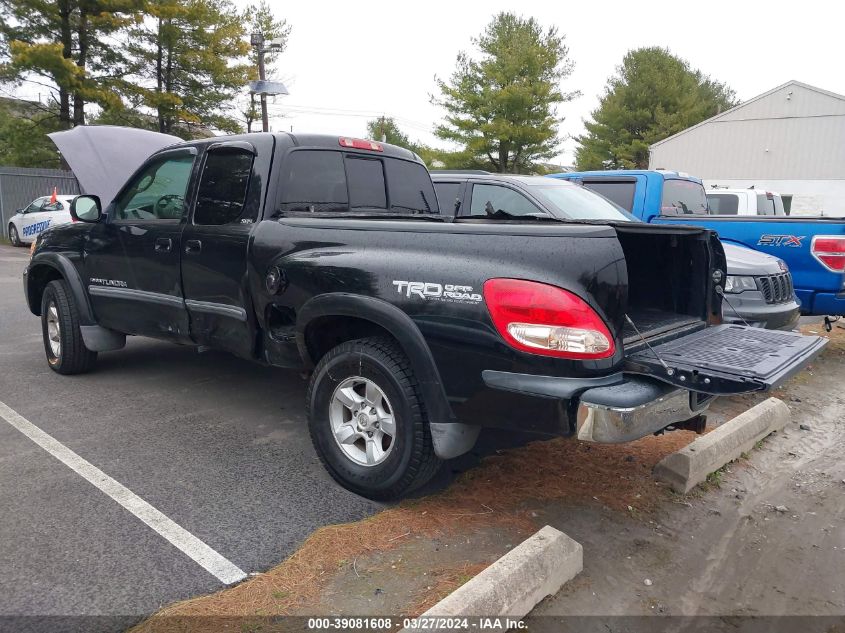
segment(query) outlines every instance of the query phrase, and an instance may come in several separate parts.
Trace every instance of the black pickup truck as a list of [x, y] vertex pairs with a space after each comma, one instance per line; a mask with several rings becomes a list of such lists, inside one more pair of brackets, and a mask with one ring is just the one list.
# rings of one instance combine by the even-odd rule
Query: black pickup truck
[[696, 425], [714, 395], [771, 389], [819, 353], [825, 339], [719, 324], [725, 260], [718, 238], [706, 229], [622, 222], [613, 214], [568, 219], [442, 216], [429, 174], [413, 152], [372, 141], [311, 135], [253, 134], [182, 143], [155, 153], [134, 174], [104, 210], [96, 196], [78, 196], [71, 208], [76, 221], [41, 234], [23, 278], [29, 309], [41, 318], [48, 366], [65, 375], [91, 370], [98, 353], [123, 347], [126, 335], [150, 336], [179, 344], [218, 349], [274, 366], [306, 368], [310, 374], [306, 405], [313, 444], [331, 475], [347, 488], [373, 498], [396, 497], [427, 481], [441, 461], [471, 449], [481, 427], [501, 427], [601, 442], [624, 442], [670, 428]]

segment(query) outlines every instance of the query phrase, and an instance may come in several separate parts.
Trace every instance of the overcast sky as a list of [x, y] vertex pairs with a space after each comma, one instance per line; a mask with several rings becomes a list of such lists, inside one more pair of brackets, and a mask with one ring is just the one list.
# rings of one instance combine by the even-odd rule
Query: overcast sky
[[[271, 129], [364, 136], [366, 121], [381, 114], [394, 117], [410, 138], [446, 148], [430, 131], [442, 117], [442, 110], [430, 104], [429, 96], [436, 91], [434, 76], [449, 78], [460, 50], [472, 51], [471, 38], [479, 34], [497, 11], [512, 11], [537, 18], [544, 26], [556, 26], [565, 36], [576, 69], [561, 87], [564, 92], [579, 90], [582, 96], [560, 106], [562, 144], [557, 163], [572, 164], [576, 136], [583, 132], [583, 122], [596, 107], [607, 80], [628, 50], [644, 46], [663, 46], [689, 61], [692, 66], [731, 86], [743, 101], [793, 79], [845, 95], [845, 1], [794, 2], [735, 0], [640, 2], [578, 2], [429, 0], [425, 2], [361, 0], [269, 1], [279, 17], [287, 18], [292, 30], [287, 51], [281, 56], [270, 78], [284, 80], [292, 94], [276, 98], [271, 107]], [[42, 88], [26, 83], [15, 92], [23, 98], [35, 98]], [[243, 7], [249, 0], [234, 0]]]
[[[583, 96], [560, 106], [562, 136], [581, 134], [584, 120], [596, 106], [607, 80], [627, 50], [644, 46], [664, 46], [713, 78], [727, 82], [744, 101], [793, 78], [834, 92], [845, 93], [845, 2], [767, 2], [731, 1], [623, 2], [457, 1], [398, 2], [325, 0], [316, 2], [273, 2], [276, 12], [293, 26], [288, 48], [277, 64], [276, 77], [288, 82], [290, 97], [277, 97], [272, 114], [285, 113], [285, 118], [272, 117], [272, 129], [363, 135], [367, 119], [382, 113], [395, 117], [409, 137], [442, 146], [429, 130], [442, 116], [440, 109], [430, 104], [429, 95], [435, 91], [434, 76], [449, 77], [459, 50], [471, 50], [470, 39], [480, 33], [495, 12], [506, 10], [537, 18], [544, 26], [554, 25], [565, 35], [576, 70], [562, 86], [564, 91], [580, 90]], [[572, 163], [574, 140], [563, 141], [559, 163]]]

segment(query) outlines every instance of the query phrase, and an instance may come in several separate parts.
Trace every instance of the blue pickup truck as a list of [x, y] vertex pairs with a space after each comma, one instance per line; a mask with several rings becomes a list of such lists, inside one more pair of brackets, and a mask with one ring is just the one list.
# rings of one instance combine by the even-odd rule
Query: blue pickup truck
[[716, 231], [723, 242], [736, 244], [778, 257], [786, 262], [792, 274], [796, 293], [804, 315], [845, 315], [845, 218], [815, 217], [716, 215], [709, 210], [704, 186], [700, 180], [682, 173], [662, 170], [619, 170], [572, 172], [555, 174], [551, 177], [574, 181], [605, 196], [647, 223], [694, 224]]

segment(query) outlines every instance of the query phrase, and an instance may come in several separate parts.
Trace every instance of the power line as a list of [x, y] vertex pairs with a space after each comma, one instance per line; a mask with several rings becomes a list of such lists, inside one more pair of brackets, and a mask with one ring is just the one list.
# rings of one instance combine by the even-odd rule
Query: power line
[[384, 117], [393, 119], [404, 126], [431, 133], [434, 127], [430, 124], [399, 116], [392, 115], [381, 111], [356, 110], [304, 105], [282, 104], [273, 104], [281, 110], [296, 114], [309, 114], [323, 116], [374, 118]]

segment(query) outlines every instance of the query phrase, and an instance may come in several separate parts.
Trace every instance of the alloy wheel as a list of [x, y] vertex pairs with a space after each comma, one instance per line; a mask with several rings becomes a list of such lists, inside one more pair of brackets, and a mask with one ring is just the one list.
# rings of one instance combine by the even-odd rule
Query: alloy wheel
[[396, 428], [393, 408], [381, 388], [374, 382], [367, 378], [357, 376], [345, 379], [335, 388], [330, 404], [329, 413], [331, 428], [334, 438], [346, 457], [357, 464], [370, 467], [382, 463], [391, 452], [395, 443]]
[[55, 358], [60, 358], [61, 352], [61, 329], [59, 317], [55, 302], [49, 302], [47, 310], [47, 332], [50, 349]]

